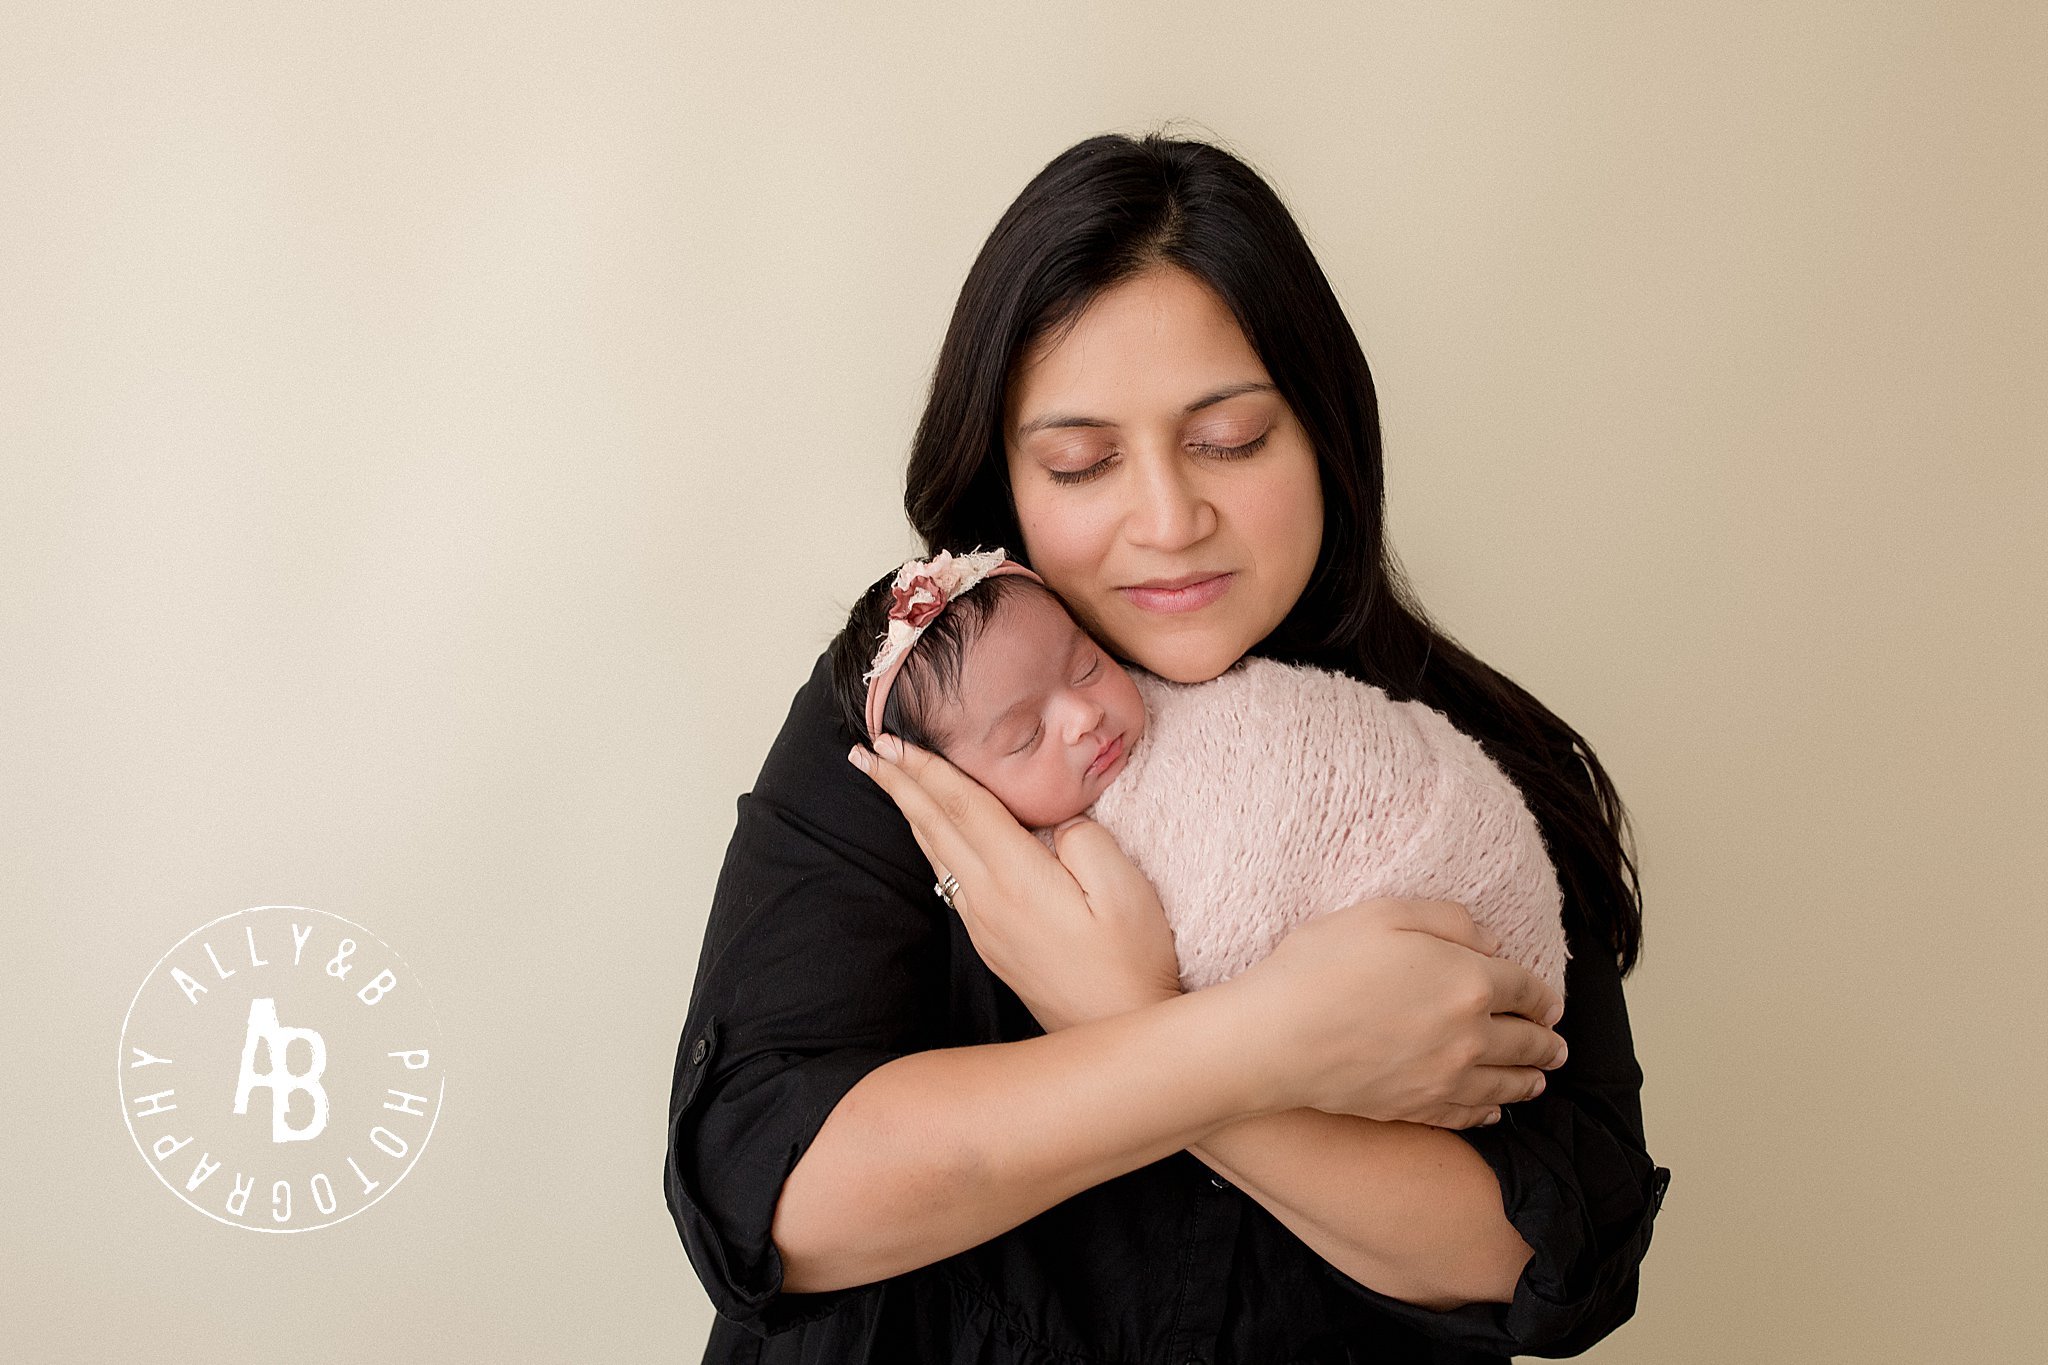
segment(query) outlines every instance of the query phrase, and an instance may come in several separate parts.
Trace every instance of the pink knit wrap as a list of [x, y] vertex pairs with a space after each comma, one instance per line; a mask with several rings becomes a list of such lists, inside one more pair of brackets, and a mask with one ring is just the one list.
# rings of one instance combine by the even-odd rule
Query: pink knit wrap
[[1510, 777], [1440, 712], [1418, 702], [1395, 702], [1380, 688], [1325, 670], [1249, 657], [1213, 681], [1182, 685], [1130, 670], [1148, 710], [1147, 730], [1117, 777], [1089, 811], [1155, 885], [1175, 938], [1183, 989], [1194, 990], [1226, 980], [1264, 958], [1293, 927], [1312, 916], [1378, 896], [1454, 900], [1504, 941], [1502, 952], [1563, 993], [1566, 957], [1559, 884], [1536, 821]]

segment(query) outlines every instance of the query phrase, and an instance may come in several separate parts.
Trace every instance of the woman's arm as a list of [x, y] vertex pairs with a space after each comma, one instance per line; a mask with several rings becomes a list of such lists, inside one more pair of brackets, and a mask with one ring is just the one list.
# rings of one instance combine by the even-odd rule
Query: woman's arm
[[1015, 1042], [931, 1050], [899, 1058], [868, 1073], [835, 1107], [784, 1186], [772, 1225], [788, 1291], [814, 1292], [867, 1283], [925, 1265], [986, 1241], [1086, 1189], [1182, 1150], [1239, 1120], [1267, 1112], [1256, 1055], [1247, 1046], [1242, 995], [1225, 985]]
[[1498, 1178], [1474, 1149], [1450, 1131], [1425, 1125], [1382, 1121], [1299, 1108], [1230, 1123], [1188, 1147], [1190, 1151], [1268, 1209], [1314, 1252], [1349, 1277], [1395, 1299], [1439, 1311], [1478, 1301], [1508, 1302], [1532, 1251], [1504, 1214]]
[[[1567, 970], [1568, 1009], [1556, 1027], [1570, 1051], [1536, 1097], [1504, 1106], [1502, 1121], [1494, 1126], [1419, 1130], [1446, 1156], [1440, 1170], [1420, 1141], [1405, 1149], [1393, 1125], [1306, 1109], [1251, 1119], [1220, 1129], [1190, 1149], [1259, 1200], [1325, 1263], [1339, 1289], [1438, 1338], [1494, 1354], [1562, 1356], [1581, 1352], [1629, 1319], [1635, 1309], [1640, 1270], [1670, 1175], [1646, 1151], [1639, 1099], [1641, 1084], [1617, 963], [1568, 913], [1566, 926], [1575, 946]], [[1494, 1241], [1505, 1221], [1515, 1242]]]
[[[1498, 949], [1458, 906], [1384, 900], [1325, 914], [1298, 926], [1275, 952], [1235, 980], [1267, 980], [1262, 1007], [1246, 1013], [1269, 1068], [1297, 1068], [1289, 1103], [1193, 1143], [1197, 1156], [1233, 1175], [1310, 1248], [1341, 1289], [1436, 1336], [1496, 1352], [1553, 1354], [1597, 1340], [1633, 1312], [1637, 1267], [1667, 1175], [1643, 1151], [1636, 1068], [1615, 963], [1603, 946], [1581, 942], [1567, 969], [1574, 1009], [1559, 1023], [1556, 995], [1515, 964], [1486, 956]], [[1059, 859], [1087, 891], [1077, 910], [1038, 871], [1043, 861], [992, 798], [937, 757], [909, 749], [898, 761], [868, 767], [909, 818], [928, 860], [960, 869], [964, 919], [982, 956], [1050, 1030], [1157, 998], [1149, 967], [1129, 976], [1159, 951], [1140, 930], [1155, 927], [1160, 913], [1149, 885], [1090, 821], [1061, 837]], [[1475, 1126], [1490, 1105], [1505, 1105], [1499, 1125]], [[1349, 1082], [1350, 1093], [1315, 1094], [1325, 1081]], [[1333, 1033], [1351, 1048], [1341, 1059], [1330, 1048]]]
[[[1045, 985], [1088, 1007], [1053, 1035], [961, 1048], [951, 991], [959, 965], [949, 912], [932, 893], [930, 866], [887, 793], [848, 767], [829, 709], [822, 666], [799, 696], [752, 792], [742, 798], [699, 952], [669, 1103], [664, 1193], [690, 1261], [718, 1313], [763, 1337], [831, 1313], [886, 1272], [855, 1245], [896, 1223], [909, 1230], [882, 1254], [888, 1265], [922, 1264], [992, 1237], [1077, 1192], [1175, 1152], [1247, 1112], [1272, 1113], [1307, 1103], [1337, 1109], [1463, 1071], [1429, 1052], [1442, 1033], [1440, 968], [1448, 961], [1469, 971], [1485, 959], [1429, 933], [1393, 932], [1391, 918], [1368, 914], [1330, 938], [1341, 911], [1234, 982], [1183, 999], [1171, 983], [1171, 945], [1155, 904], [1149, 921], [1081, 903], [1056, 924], [1032, 914], [980, 928], [979, 949], [1030, 942]], [[1163, 948], [1164, 996], [1149, 973], [1089, 976], [1076, 966], [1129, 955], [1131, 942]], [[1392, 1067], [1381, 1020], [1415, 1016]], [[1360, 986], [1359, 955], [1383, 972]], [[1012, 823], [1011, 829], [1040, 860], [1045, 849]], [[1060, 864], [1042, 869], [1074, 891]], [[1304, 936], [1323, 946], [1303, 955]]]

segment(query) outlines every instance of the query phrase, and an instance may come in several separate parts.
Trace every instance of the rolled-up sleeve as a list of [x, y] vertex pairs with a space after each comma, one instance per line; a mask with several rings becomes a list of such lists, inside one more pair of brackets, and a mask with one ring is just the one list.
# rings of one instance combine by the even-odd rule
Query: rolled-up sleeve
[[1634, 1054], [1618, 973], [1609, 954], [1589, 946], [1567, 966], [1567, 1017], [1557, 1028], [1570, 1047], [1570, 1059], [1533, 1100], [1504, 1107], [1501, 1124], [1459, 1132], [1486, 1159], [1500, 1180], [1505, 1214], [1533, 1251], [1508, 1305], [1500, 1305], [1502, 1330], [1522, 1354], [1575, 1355], [1626, 1322], [1636, 1308], [1639, 1272], [1671, 1174], [1647, 1155], [1638, 1100], [1642, 1078]]
[[1346, 1289], [1437, 1339], [1496, 1354], [1562, 1357], [1578, 1354], [1628, 1320], [1636, 1308], [1639, 1272], [1671, 1172], [1653, 1163], [1645, 1150], [1639, 1107], [1641, 1073], [1636, 1063], [1617, 969], [1608, 954], [1574, 944], [1567, 974], [1567, 1012], [1557, 1028], [1571, 1049], [1567, 1064], [1551, 1073], [1543, 1095], [1505, 1107], [1497, 1125], [1456, 1130], [1489, 1163], [1500, 1183], [1505, 1215], [1533, 1251], [1508, 1303], [1480, 1302], [1445, 1311], [1426, 1309], [1379, 1293], [1323, 1264]]
[[[858, 819], [804, 818], [778, 800], [804, 782], [772, 757], [754, 791], [739, 798], [736, 826], [718, 879], [676, 1062], [669, 1109], [664, 1192], [687, 1255], [717, 1312], [764, 1337], [830, 1313], [872, 1285], [802, 1295], [782, 1292], [783, 1267], [769, 1230], [784, 1183], [840, 1099], [869, 1071], [929, 1044], [932, 979], [944, 941], [939, 903], [901, 855], [917, 853], [905, 826], [898, 840], [864, 839], [859, 821], [879, 822], [872, 795], [810, 763], [813, 804], [843, 797]], [[849, 779], [868, 782], [841, 759]], [[821, 775], [834, 790], [814, 791]]]
[[1565, 983], [1566, 1011], [1556, 1030], [1568, 1042], [1568, 1062], [1549, 1074], [1543, 1094], [1505, 1107], [1496, 1125], [1456, 1130], [1488, 1163], [1499, 1181], [1505, 1215], [1533, 1252], [1508, 1303], [1481, 1302], [1446, 1311], [1429, 1310], [1377, 1293], [1324, 1263], [1346, 1290], [1437, 1339], [1492, 1354], [1561, 1357], [1579, 1354], [1626, 1322], [1636, 1310], [1640, 1270], [1671, 1173], [1653, 1162], [1647, 1151], [1640, 1102], [1643, 1077], [1635, 1052], [1618, 965], [1611, 951], [1593, 937], [1567, 893], [1564, 921], [1570, 953]]

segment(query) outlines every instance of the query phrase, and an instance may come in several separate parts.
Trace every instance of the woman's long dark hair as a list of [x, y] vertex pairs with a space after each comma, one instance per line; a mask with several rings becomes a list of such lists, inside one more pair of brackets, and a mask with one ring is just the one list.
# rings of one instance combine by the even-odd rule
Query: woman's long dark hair
[[1433, 622], [1412, 593], [1384, 535], [1382, 446], [1374, 384], [1357, 337], [1296, 223], [1267, 182], [1238, 158], [1210, 144], [1156, 135], [1090, 137], [1054, 159], [1028, 184], [994, 228], [966, 278], [941, 349], [907, 469], [906, 512], [930, 552], [997, 544], [1029, 563], [1010, 493], [1003, 437], [1006, 390], [1021, 356], [1076, 318], [1099, 293], [1149, 267], [1171, 264], [1205, 282], [1229, 307], [1316, 451], [1326, 509], [1321, 551], [1310, 581], [1291, 613], [1251, 654], [1330, 668], [1436, 708], [1475, 738], [1516, 783], [1542, 828], [1565, 894], [1565, 912], [1610, 947], [1625, 976], [1642, 951], [1640, 894], [1628, 813], [1589, 743], [1521, 686], [1472, 655]]

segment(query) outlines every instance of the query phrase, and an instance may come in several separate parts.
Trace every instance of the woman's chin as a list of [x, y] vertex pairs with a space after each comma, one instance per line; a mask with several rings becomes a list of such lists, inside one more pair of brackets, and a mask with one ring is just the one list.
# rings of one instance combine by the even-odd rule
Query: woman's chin
[[1159, 678], [1176, 683], [1192, 684], [1210, 681], [1228, 670], [1242, 657], [1242, 651], [1228, 646], [1190, 647], [1180, 642], [1156, 649], [1136, 651], [1127, 656], [1133, 663]]

